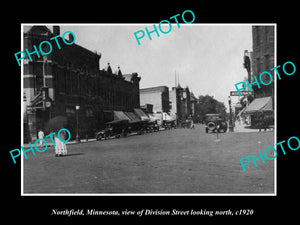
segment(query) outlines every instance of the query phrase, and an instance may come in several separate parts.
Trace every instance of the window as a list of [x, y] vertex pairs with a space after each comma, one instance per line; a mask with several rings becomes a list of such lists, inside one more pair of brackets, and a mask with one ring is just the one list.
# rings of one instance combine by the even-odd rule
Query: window
[[270, 67], [269, 69], [270, 62], [269, 64], [270, 56], [269, 55], [265, 55], [265, 59], [264, 57], [265, 61], [265, 71], [267, 71], [271, 69]]
[[57, 78], [59, 92], [64, 93], [65, 93], [65, 78], [63, 69], [60, 68], [59, 67], [57, 76], [58, 80]]
[[33, 74], [35, 77], [34, 82], [35, 82], [34, 84], [34, 88], [35, 94], [42, 89], [40, 88], [43, 87], [43, 64], [34, 62], [32, 63], [33, 67]]
[[93, 117], [94, 116], [93, 111], [91, 108], [87, 108], [85, 111], [86, 117]]
[[256, 74], [259, 75], [261, 71], [261, 63], [260, 60], [261, 62], [260, 58], [256, 58]]
[[253, 42], [254, 46], [259, 46], [260, 45], [259, 40], [259, 27], [258, 26], [254, 26], [253, 29], [253, 33], [254, 41], [253, 39], [254, 43]]
[[78, 91], [79, 87], [79, 74], [74, 72], [71, 72], [72, 86], [72, 93], [77, 95], [78, 93], [79, 95], [79, 89]]
[[267, 44], [269, 40], [268, 39], [268, 28], [270, 27], [266, 26], [264, 28], [264, 44], [266, 45]]

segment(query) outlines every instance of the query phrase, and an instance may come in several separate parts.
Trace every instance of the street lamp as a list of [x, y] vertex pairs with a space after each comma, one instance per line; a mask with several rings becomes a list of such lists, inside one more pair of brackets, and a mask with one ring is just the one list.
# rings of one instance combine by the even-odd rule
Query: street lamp
[[229, 118], [229, 132], [233, 132], [234, 130], [232, 118], [232, 114], [231, 103], [231, 96], [228, 96], [229, 110], [230, 111]]
[[76, 138], [76, 142], [79, 143], [80, 143], [79, 133], [78, 126], [79, 122], [78, 121], [79, 114], [78, 116], [80, 107], [81, 106], [77, 105], [75, 106], [76, 112], [76, 117], [77, 125], [76, 123], [77, 128], [76, 131], [77, 129], [76, 133], [77, 131]]

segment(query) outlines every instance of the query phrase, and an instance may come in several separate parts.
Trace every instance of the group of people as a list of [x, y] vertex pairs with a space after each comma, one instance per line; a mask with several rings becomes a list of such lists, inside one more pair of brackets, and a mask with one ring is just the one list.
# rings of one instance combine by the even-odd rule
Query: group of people
[[192, 119], [188, 119], [184, 120], [182, 123], [181, 121], [181, 125], [184, 129], [185, 128], [195, 129], [194, 123]]
[[[60, 132], [60, 138], [59, 140], [58, 135], [56, 132], [54, 136], [55, 148], [55, 157], [67, 156], [67, 148], [65, 142], [60, 141], [60, 139], [65, 140], [66, 140], [66, 133], [67, 132], [64, 131]], [[38, 137], [39, 139], [44, 139], [45, 137], [45, 135], [43, 131], [41, 129], [38, 133]], [[45, 143], [41, 140], [39, 141], [39, 145], [41, 148], [44, 144]], [[52, 132], [49, 133], [53, 133], [53, 130]]]

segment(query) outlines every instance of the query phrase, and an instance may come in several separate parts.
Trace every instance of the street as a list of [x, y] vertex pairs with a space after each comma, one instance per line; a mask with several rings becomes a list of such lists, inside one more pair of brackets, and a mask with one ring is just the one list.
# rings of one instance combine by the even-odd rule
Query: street
[[251, 155], [258, 157], [258, 149], [262, 151], [269, 146], [274, 146], [274, 131], [231, 133], [220, 133], [218, 141], [216, 133], [205, 133], [204, 126], [196, 124], [195, 129], [177, 129], [167, 130], [141, 135], [134, 135], [126, 138], [114, 139], [103, 141], [93, 141], [84, 143], [67, 145], [68, 151], [68, 156], [62, 157], [54, 157], [54, 147], [49, 147], [46, 152], [38, 153], [34, 156], [28, 154], [28, 159], [24, 159], [24, 194], [34, 193], [39, 194], [63, 193], [70, 194], [108, 194], [112, 193], [131, 194], [229, 194], [274, 193], [274, 161], [267, 161], [263, 164], [261, 160], [257, 160], [258, 167], [254, 166], [253, 162], [246, 166], [247, 172], [243, 171], [239, 159]]

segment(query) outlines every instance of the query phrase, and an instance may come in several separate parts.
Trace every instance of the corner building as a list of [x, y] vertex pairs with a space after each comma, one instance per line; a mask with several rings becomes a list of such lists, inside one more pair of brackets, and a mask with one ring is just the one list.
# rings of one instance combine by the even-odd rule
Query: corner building
[[[34, 26], [24, 33], [24, 53], [26, 48], [30, 52], [34, 51], [33, 44], [38, 48], [41, 41], [48, 41], [52, 44], [52, 52], [48, 55], [41, 55], [39, 59], [36, 53], [31, 55], [32, 61], [29, 60], [27, 55], [23, 62], [24, 67], [23, 80], [23, 102], [24, 134], [24, 141], [31, 141], [37, 139], [37, 132], [41, 129], [43, 130], [49, 119], [59, 115], [66, 116], [68, 121], [67, 127], [70, 131], [73, 139], [76, 135], [77, 115], [78, 112], [78, 127], [80, 137], [86, 137], [87, 133], [90, 137], [94, 137], [94, 132], [104, 127], [105, 123], [114, 119], [114, 111], [122, 111], [133, 112], [133, 108], [139, 108], [140, 104], [139, 95], [139, 86], [140, 78], [137, 73], [127, 74], [123, 74], [119, 68], [114, 74], [109, 64], [105, 69], [100, 70], [100, 62], [101, 54], [98, 54], [76, 44], [76, 40], [72, 45], [65, 45], [60, 35], [60, 26], [53, 26], [53, 33], [45, 26]], [[49, 41], [52, 37], [59, 35], [57, 39], [62, 49], [58, 49], [55, 40]], [[71, 44], [73, 36], [69, 34], [69, 41]]]
[[[253, 74], [251, 78], [251, 82], [255, 81], [253, 77], [254, 74], [260, 83], [259, 76], [262, 72], [267, 71], [271, 73], [273, 78], [272, 83], [266, 86], [261, 83], [259, 89], [256, 83], [252, 87], [254, 95], [254, 98], [268, 97], [272, 97], [274, 100], [274, 81], [275, 77], [274, 70], [270, 71], [274, 66], [274, 25], [269, 26], [253, 26], [252, 29], [253, 48], [252, 59], [252, 68]], [[267, 75], [263, 75], [261, 80], [265, 83], [269, 83], [270, 79]]]

